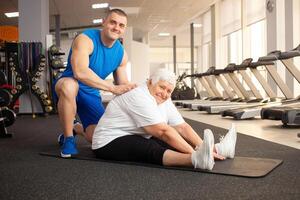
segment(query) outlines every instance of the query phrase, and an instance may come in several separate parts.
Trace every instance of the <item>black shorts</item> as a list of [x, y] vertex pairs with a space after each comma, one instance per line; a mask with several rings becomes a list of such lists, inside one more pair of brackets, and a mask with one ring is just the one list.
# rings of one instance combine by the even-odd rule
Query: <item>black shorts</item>
[[168, 149], [175, 150], [164, 142], [160, 140], [153, 137], [147, 139], [141, 136], [135, 135], [129, 135], [127, 136], [119, 137], [103, 147], [93, 150], [97, 158], [108, 160], [124, 161], [139, 162], [155, 164], [162, 165], [163, 157], [164, 152]]

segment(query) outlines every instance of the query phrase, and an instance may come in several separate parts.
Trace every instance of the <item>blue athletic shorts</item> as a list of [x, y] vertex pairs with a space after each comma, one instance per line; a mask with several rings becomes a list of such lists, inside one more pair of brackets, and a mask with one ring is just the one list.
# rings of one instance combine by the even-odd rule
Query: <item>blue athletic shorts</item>
[[[77, 108], [77, 113], [83, 126], [84, 130], [90, 125], [96, 125], [102, 116], [105, 110], [104, 105], [103, 107], [101, 96], [94, 93], [95, 94], [88, 93], [84, 90], [79, 88], [78, 94], [76, 98]], [[55, 91], [55, 89], [53, 89], [53, 93], [54, 99], [57, 103], [58, 101], [58, 97]], [[55, 86], [57, 79], [53, 85]]]
[[79, 89], [79, 90], [78, 94], [76, 98], [77, 108], [77, 113], [84, 128], [85, 129], [90, 125], [97, 124], [100, 119], [102, 116], [105, 110], [102, 101], [101, 97], [98, 95], [87, 93], [83, 90]]

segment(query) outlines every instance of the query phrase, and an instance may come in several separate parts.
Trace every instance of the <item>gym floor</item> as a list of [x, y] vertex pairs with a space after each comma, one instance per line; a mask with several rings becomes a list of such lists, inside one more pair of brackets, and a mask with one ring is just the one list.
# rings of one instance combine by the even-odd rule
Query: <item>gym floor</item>
[[[247, 178], [214, 174], [138, 166], [103, 162], [55, 158], [42, 156], [38, 153], [52, 146], [58, 146], [56, 139], [60, 130], [57, 114], [46, 117], [38, 117], [34, 119], [28, 115], [19, 115], [15, 124], [7, 129], [14, 134], [13, 138], [5, 139], [0, 139], [0, 199], [73, 199], [181, 199], [300, 199], [300, 172], [299, 168], [300, 164], [299, 150], [285, 145], [278, 144], [243, 134], [238, 134], [238, 140], [236, 150], [236, 155], [254, 157], [282, 159], [283, 163], [268, 175], [262, 178]], [[199, 122], [185, 119], [201, 134], [205, 128], [210, 128], [215, 133], [226, 133], [225, 129]], [[78, 145], [88, 145], [80, 136], [78, 140]], [[208, 119], [201, 117], [202, 120], [208, 120], [215, 125], [219, 123], [212, 118]], [[228, 120], [228, 124], [223, 123], [226, 129], [232, 120]], [[241, 126], [237, 122], [238, 132]], [[185, 115], [186, 111], [181, 111]]]
[[281, 121], [273, 120], [262, 120], [258, 117], [256, 118], [244, 120], [233, 120], [232, 118], [228, 117], [225, 118], [219, 115], [213, 115], [198, 111], [191, 111], [188, 109], [182, 108], [178, 108], [181, 114], [186, 118], [198, 121], [204, 123], [208, 124], [212, 124], [215, 126], [226, 129], [230, 127], [231, 123], [235, 123], [237, 127], [237, 131], [240, 133], [269, 141], [280, 144], [295, 148], [300, 150], [300, 139], [297, 135], [300, 131], [300, 126], [290, 126], [283, 129]]

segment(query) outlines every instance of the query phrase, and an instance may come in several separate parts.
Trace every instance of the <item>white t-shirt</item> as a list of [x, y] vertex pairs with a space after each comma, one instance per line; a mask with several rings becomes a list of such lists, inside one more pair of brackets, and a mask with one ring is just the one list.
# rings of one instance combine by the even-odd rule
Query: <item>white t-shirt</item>
[[92, 145], [92, 149], [96, 149], [100, 148], [104, 146], [116, 138], [121, 137], [127, 135], [140, 135], [146, 138], [150, 138], [152, 135], [147, 134], [142, 127], [143, 127], [160, 123], [166, 123], [171, 126], [175, 126], [184, 123], [184, 121], [182, 117], [170, 99], [159, 105], [157, 105], [155, 98], [151, 95], [149, 91], [146, 82], [140, 86], [124, 94], [115, 97], [108, 105], [104, 114], [99, 121], [95, 129], [93, 136]]

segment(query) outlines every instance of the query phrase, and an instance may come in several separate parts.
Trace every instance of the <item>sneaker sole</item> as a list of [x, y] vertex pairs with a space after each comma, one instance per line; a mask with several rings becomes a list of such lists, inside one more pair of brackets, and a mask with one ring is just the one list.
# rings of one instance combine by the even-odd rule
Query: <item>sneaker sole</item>
[[231, 137], [235, 138], [232, 140], [234, 140], [233, 144], [233, 148], [230, 152], [230, 154], [227, 158], [233, 159], [235, 155], [235, 149], [237, 137], [237, 134], [235, 129], [235, 125], [233, 122], [232, 125], [229, 131], [228, 130], [228, 134], [231, 134], [230, 138]]
[[209, 130], [205, 130], [204, 133], [204, 139], [205, 143], [204, 141], [205, 149], [205, 155], [208, 155], [206, 159], [206, 163], [210, 163], [213, 162], [213, 164], [211, 165], [206, 166], [206, 169], [211, 170], [212, 170], [213, 166], [214, 166], [213, 153], [214, 138], [212, 132]]
[[70, 154], [63, 154], [61, 151], [61, 157], [64, 158], [71, 158], [73, 156]]

